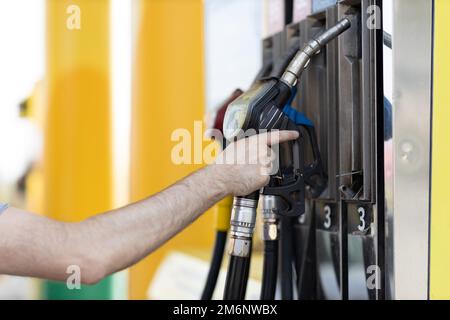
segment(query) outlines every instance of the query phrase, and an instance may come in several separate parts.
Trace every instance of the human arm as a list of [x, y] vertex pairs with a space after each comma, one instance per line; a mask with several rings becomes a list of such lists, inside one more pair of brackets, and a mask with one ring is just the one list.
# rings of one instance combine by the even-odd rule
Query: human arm
[[[267, 183], [269, 178], [263, 171], [270, 169], [271, 159], [269, 145], [297, 138], [297, 132], [281, 132], [276, 135], [268, 135], [264, 146], [257, 140], [257, 136], [251, 137], [245, 143], [241, 140], [227, 148], [218, 159], [222, 159], [231, 154], [234, 158], [247, 160], [234, 163], [222, 162], [210, 165], [194, 173], [155, 195], [133, 204], [98, 215], [78, 223], [68, 223], [60, 222], [15, 208], [8, 208], [0, 217], [0, 274], [6, 274], [37, 277], [55, 280], [65, 280], [68, 276], [66, 271], [69, 266], [76, 265], [81, 269], [81, 282], [90, 284], [95, 283], [104, 277], [134, 264], [149, 254], [191, 223], [216, 202], [229, 194], [244, 195], [262, 187]], [[249, 151], [248, 145], [259, 145], [257, 154]]]

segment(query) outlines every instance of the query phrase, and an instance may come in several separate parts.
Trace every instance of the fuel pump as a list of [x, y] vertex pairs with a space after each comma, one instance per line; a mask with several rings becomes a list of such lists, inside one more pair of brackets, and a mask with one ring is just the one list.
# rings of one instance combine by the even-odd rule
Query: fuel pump
[[[328, 43], [350, 27], [349, 19], [343, 19], [335, 25], [310, 41], [302, 50], [297, 52], [280, 78], [274, 77], [263, 79], [257, 82], [248, 90], [230, 104], [227, 110], [224, 121], [224, 135], [227, 140], [232, 140], [238, 138], [242, 132], [248, 129], [263, 130], [297, 130], [300, 134], [296, 141], [287, 142], [280, 145], [280, 168], [278, 174], [271, 178], [271, 183], [263, 190], [264, 196], [273, 196], [278, 198], [263, 198], [271, 212], [276, 213], [280, 216], [292, 217], [304, 213], [304, 185], [306, 179], [313, 179], [307, 176], [310, 168], [303, 168], [302, 152], [304, 135], [294, 120], [289, 117], [289, 112], [295, 116], [291, 109], [283, 110], [294, 94], [293, 90], [312, 57], [316, 54]], [[259, 197], [259, 191], [247, 196], [234, 198], [231, 221], [229, 254], [230, 258], [224, 294], [224, 299], [231, 300], [244, 299], [248, 277], [252, 244], [252, 239], [256, 218], [256, 210]], [[267, 214], [267, 229], [273, 233], [266, 238], [271, 241], [275, 240], [272, 236], [276, 226], [276, 216]], [[283, 199], [287, 203], [286, 207], [279, 205], [279, 198]], [[270, 285], [270, 294], [274, 291]]]
[[[231, 212], [232, 201], [227, 197], [216, 205], [216, 236], [211, 263], [204, 289], [201, 298], [203, 300], [211, 300], [217, 282], [225, 246], [227, 233], [229, 229], [229, 223]], [[274, 77], [280, 77], [287, 66], [299, 49], [299, 45], [293, 45], [283, 56], [283, 58], [275, 63], [271, 51], [265, 52], [263, 59], [263, 64], [253, 82], [253, 84], [262, 79], [269, 76]], [[226, 111], [229, 104], [243, 93], [241, 90], [237, 89], [232, 94], [222, 105], [217, 112], [213, 128], [223, 133], [223, 123]], [[225, 145], [225, 141], [223, 141], [223, 145]]]

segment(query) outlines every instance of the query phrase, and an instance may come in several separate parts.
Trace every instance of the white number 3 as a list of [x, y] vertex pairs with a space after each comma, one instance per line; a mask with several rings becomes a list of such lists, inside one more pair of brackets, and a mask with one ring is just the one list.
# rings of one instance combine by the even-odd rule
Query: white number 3
[[365, 209], [363, 207], [359, 207], [358, 210], [360, 220], [360, 224], [358, 226], [358, 230], [360, 231], [364, 231], [366, 229], [365, 214]]
[[328, 229], [331, 227], [331, 209], [328, 205], [324, 207], [325, 217], [324, 226], [327, 230]]

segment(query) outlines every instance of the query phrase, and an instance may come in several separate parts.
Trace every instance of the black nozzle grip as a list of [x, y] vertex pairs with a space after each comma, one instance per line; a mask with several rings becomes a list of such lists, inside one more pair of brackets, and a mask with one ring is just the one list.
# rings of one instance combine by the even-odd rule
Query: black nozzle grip
[[324, 191], [327, 186], [328, 178], [325, 172], [317, 140], [315, 129], [313, 126], [303, 126], [307, 133], [310, 143], [313, 155], [313, 162], [305, 166], [304, 172], [304, 176], [305, 184], [309, 186], [310, 193], [313, 198], [317, 198]]

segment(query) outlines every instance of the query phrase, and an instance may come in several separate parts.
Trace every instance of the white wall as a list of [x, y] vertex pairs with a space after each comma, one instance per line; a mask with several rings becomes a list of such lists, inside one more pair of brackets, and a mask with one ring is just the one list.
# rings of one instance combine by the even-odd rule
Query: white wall
[[205, 33], [206, 67], [206, 104], [209, 111], [213, 110], [237, 88], [247, 89], [251, 83], [261, 65], [262, 13], [262, 0], [205, 0]]
[[30, 160], [40, 148], [40, 138], [27, 121], [19, 118], [18, 113], [18, 105], [30, 95], [36, 82], [43, 78], [45, 66], [44, 48], [45, 44], [44, 32], [45, 24], [44, 0], [15, 0], [13, 1], [3, 1], [0, 5], [0, 148], [1, 152], [0, 161], [0, 184], [9, 184], [23, 174]]

